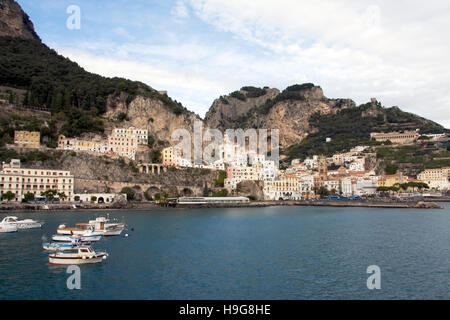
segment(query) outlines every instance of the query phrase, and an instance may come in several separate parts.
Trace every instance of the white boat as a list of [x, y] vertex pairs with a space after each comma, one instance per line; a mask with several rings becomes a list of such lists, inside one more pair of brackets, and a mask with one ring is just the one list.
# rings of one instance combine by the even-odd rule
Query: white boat
[[89, 233], [90, 236], [94, 233], [97, 235], [102, 235], [102, 233], [100, 232], [95, 232], [93, 227], [87, 224], [77, 224], [77, 227], [68, 227], [64, 224], [63, 224], [59, 226], [57, 230], [57, 234], [64, 235], [85, 235]]
[[0, 224], [0, 233], [8, 233], [17, 232], [18, 230], [16, 225], [15, 224], [11, 224], [2, 222]]
[[91, 226], [94, 228], [95, 232], [99, 232], [103, 234], [103, 236], [119, 236], [125, 228], [125, 224], [123, 223], [111, 223], [109, 219], [104, 217], [99, 217], [94, 220], [90, 220], [88, 224], [76, 224], [79, 226], [86, 225]]
[[66, 252], [60, 252], [58, 251], [49, 255], [49, 264], [67, 265], [88, 264], [99, 263], [106, 259], [109, 255], [105, 252], [96, 253], [91, 247], [87, 246], [81, 246], [77, 248]]
[[43, 246], [42, 246], [44, 250], [49, 251], [63, 251], [72, 250], [77, 248], [82, 245], [82, 242], [80, 240], [76, 239], [71, 239], [73, 240], [69, 243], [44, 243]]
[[44, 223], [40, 222], [30, 219], [20, 220], [19, 221], [17, 217], [13, 216], [6, 216], [1, 223], [2, 225], [7, 224], [11, 225], [15, 225], [19, 230], [24, 229], [41, 228], [43, 224]]
[[82, 242], [95, 242], [100, 241], [101, 237], [101, 235], [52, 235], [52, 240], [56, 242], [70, 242], [74, 239], [78, 239]]

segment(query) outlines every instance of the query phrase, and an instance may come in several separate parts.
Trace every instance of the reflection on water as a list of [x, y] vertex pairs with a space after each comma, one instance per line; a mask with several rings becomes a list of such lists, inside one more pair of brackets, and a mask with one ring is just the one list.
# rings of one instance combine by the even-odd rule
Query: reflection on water
[[[95, 249], [107, 251], [111, 256], [102, 264], [81, 266], [82, 290], [68, 290], [66, 267], [48, 265], [48, 254], [41, 249], [42, 242], [49, 240], [61, 223], [69, 225], [87, 221], [102, 213], [96, 212], [51, 212], [14, 214], [22, 218], [35, 218], [46, 222], [42, 229], [22, 231], [14, 234], [0, 234], [0, 299], [353, 299], [450, 299], [448, 291], [450, 270], [449, 252], [450, 204], [443, 210], [410, 210], [396, 209], [278, 207], [251, 209], [220, 209], [111, 212], [111, 218], [125, 219], [130, 228], [127, 232], [129, 236], [107, 238], [94, 245]], [[366, 268], [370, 265], [380, 265], [382, 276], [382, 290], [369, 291], [366, 286]]]

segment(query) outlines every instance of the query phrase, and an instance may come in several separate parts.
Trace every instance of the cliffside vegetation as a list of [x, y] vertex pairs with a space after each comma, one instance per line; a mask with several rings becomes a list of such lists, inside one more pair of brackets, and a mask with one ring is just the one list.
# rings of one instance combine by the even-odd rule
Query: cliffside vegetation
[[106, 78], [86, 71], [77, 64], [62, 56], [36, 39], [30, 39], [7, 37], [0, 37], [0, 85], [15, 88], [23, 89], [25, 93], [19, 97], [12, 97], [25, 106], [42, 107], [49, 109], [55, 118], [63, 122], [62, 133], [68, 136], [75, 136], [85, 132], [103, 132], [103, 123], [97, 118], [106, 111], [108, 96], [116, 96], [122, 93], [127, 93], [127, 103], [131, 102], [137, 95], [160, 100], [169, 110], [178, 115], [188, 111], [181, 104], [169, 98], [166, 94], [162, 94], [142, 83], [119, 78]]
[[[422, 133], [440, 133], [446, 130], [438, 124], [409, 113], [404, 112], [397, 108], [382, 108], [380, 104], [375, 105], [370, 103], [353, 108], [349, 108], [341, 110], [334, 114], [325, 115], [318, 113], [312, 115], [309, 120], [310, 126], [315, 129], [309, 136], [300, 143], [285, 149], [283, 153], [288, 156], [288, 161], [297, 158], [304, 158], [316, 154], [321, 154], [329, 156], [337, 152], [347, 150], [357, 145], [381, 145], [370, 139], [370, 132], [402, 130], [413, 130], [420, 129]], [[376, 115], [364, 114], [370, 109], [375, 109], [379, 113]], [[330, 142], [326, 143], [326, 138], [331, 138]]]

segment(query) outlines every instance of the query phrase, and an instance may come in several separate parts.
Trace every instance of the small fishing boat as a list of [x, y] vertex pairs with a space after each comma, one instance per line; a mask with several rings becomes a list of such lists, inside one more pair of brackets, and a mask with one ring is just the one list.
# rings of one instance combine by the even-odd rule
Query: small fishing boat
[[[64, 235], [84, 235], [88, 232], [94, 233], [94, 227], [89, 225], [90, 224], [77, 224], [77, 227], [67, 227], [67, 226], [63, 224], [59, 226], [57, 230], [57, 234]], [[96, 232], [97, 235], [102, 235], [102, 233], [100, 232]]]
[[95, 242], [100, 241], [101, 237], [101, 235], [88, 235], [84, 236], [80, 235], [53, 235], [52, 238], [53, 241], [58, 242], [70, 242], [74, 239], [77, 239], [81, 241], [82, 242]]
[[58, 251], [49, 255], [49, 264], [66, 265], [89, 264], [99, 263], [106, 259], [109, 255], [105, 252], [96, 253], [91, 247], [87, 246], [81, 246], [77, 248], [67, 251], [62, 252]]
[[24, 229], [41, 228], [43, 224], [44, 223], [40, 222], [31, 219], [19, 220], [17, 217], [13, 216], [6, 216], [1, 223], [1, 225], [7, 225], [7, 224], [11, 225], [15, 225], [19, 230]]
[[110, 222], [110, 219], [105, 217], [99, 217], [94, 220], [90, 220], [88, 224], [77, 224], [77, 226], [90, 226], [94, 228], [95, 232], [99, 232], [103, 234], [103, 236], [119, 236], [125, 228], [125, 224], [123, 222], [121, 223], [114, 223]]
[[49, 251], [65, 251], [75, 249], [82, 245], [82, 242], [78, 239], [72, 239], [70, 243], [44, 243], [42, 246], [44, 250]]

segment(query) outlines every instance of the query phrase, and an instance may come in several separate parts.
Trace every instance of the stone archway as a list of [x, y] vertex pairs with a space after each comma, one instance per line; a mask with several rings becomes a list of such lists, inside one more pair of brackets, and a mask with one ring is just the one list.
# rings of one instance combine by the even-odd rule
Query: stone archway
[[194, 192], [189, 188], [185, 188], [181, 191], [181, 195], [185, 197], [192, 197], [194, 196]]
[[149, 188], [148, 188], [146, 192], [146, 193], [152, 197], [153, 197], [157, 194], [161, 194], [161, 189], [157, 188], [159, 187], [153, 186]]

